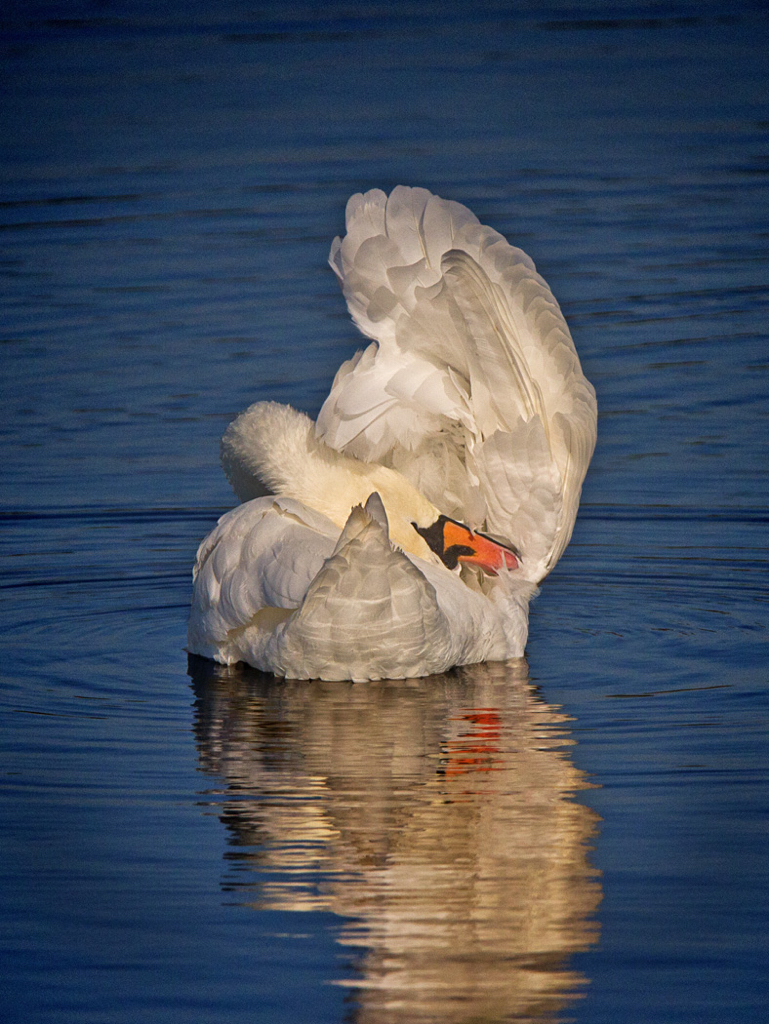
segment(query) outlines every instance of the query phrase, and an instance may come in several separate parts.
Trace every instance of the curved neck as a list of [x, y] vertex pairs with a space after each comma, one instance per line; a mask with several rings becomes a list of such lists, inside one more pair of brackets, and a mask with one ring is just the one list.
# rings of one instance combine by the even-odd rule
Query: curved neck
[[[407, 552], [434, 562], [436, 557], [413, 526], [428, 527], [439, 517], [439, 510], [399, 473], [391, 469], [340, 454], [317, 439], [313, 422], [304, 414], [289, 406], [266, 402], [252, 405], [229, 426], [222, 443], [222, 456], [225, 469], [239, 496], [254, 496], [261, 481], [261, 493], [268, 492], [294, 498], [328, 517], [342, 529], [353, 507], [364, 504], [373, 492], [380, 493], [389, 521], [391, 539]], [[251, 488], [243, 484], [244, 479], [253, 481]]]

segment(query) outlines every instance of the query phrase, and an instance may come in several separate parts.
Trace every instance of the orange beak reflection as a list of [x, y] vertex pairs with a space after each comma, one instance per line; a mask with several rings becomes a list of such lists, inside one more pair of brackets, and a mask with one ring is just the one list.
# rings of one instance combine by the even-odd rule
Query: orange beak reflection
[[414, 523], [415, 528], [423, 537], [448, 568], [453, 570], [460, 563], [479, 566], [488, 574], [496, 576], [501, 569], [517, 569], [520, 563], [518, 553], [512, 548], [493, 540], [485, 534], [474, 532], [463, 524], [442, 515], [430, 527], [420, 528]]

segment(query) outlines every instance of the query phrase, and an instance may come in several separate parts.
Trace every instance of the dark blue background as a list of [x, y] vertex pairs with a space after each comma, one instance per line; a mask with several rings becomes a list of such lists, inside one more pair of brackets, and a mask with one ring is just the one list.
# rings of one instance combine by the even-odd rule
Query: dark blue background
[[423, 3], [6, 3], [0, 43], [2, 167], [2, 580], [2, 951], [4, 1015], [12, 1021], [339, 1021], [354, 1012], [332, 980], [342, 972], [335, 915], [256, 912], [232, 904], [219, 886], [229, 837], [203, 798], [184, 645], [194, 547], [233, 498], [218, 465], [218, 439], [233, 414], [267, 396], [316, 413], [336, 368], [359, 344], [325, 259], [352, 191], [418, 184], [463, 203], [531, 254], [561, 302], [600, 402], [599, 442], [573, 544], [533, 607], [528, 662], [542, 696], [573, 716], [571, 758], [599, 787], [581, 796], [603, 819], [591, 860], [602, 873], [601, 942], [574, 960], [592, 984], [568, 1012], [581, 1021], [740, 1022], [764, 1020], [767, 904], [767, 223], [769, 21], [763, 4], [746, 2]]

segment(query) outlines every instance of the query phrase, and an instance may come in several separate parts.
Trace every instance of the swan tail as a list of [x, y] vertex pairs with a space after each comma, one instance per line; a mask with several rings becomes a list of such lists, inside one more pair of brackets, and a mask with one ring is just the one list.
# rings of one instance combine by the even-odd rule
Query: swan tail
[[374, 493], [365, 506], [354, 507], [334, 551], [310, 585], [302, 604], [281, 635], [279, 646], [279, 672], [289, 677], [363, 680], [406, 677], [444, 671], [452, 662], [449, 625], [438, 604], [434, 588], [404, 554], [393, 548], [389, 540], [386, 519], [380, 497]]

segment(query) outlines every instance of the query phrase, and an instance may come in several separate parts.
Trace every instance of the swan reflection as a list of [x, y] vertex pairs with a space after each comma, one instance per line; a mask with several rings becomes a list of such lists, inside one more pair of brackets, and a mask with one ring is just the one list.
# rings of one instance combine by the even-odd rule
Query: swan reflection
[[568, 717], [544, 702], [528, 681], [525, 662], [479, 665], [424, 680], [344, 683], [282, 681], [240, 666], [228, 668], [190, 658], [196, 700], [196, 732], [201, 766], [225, 784], [213, 794], [232, 847], [223, 886], [257, 909], [332, 911], [343, 919], [337, 941], [355, 949], [350, 977], [338, 981], [355, 989], [355, 1022], [555, 1020], [586, 981], [569, 963], [570, 954], [587, 949], [598, 939], [594, 913], [600, 899], [600, 883], [587, 858], [598, 817], [572, 795], [589, 784], [568, 757]]

